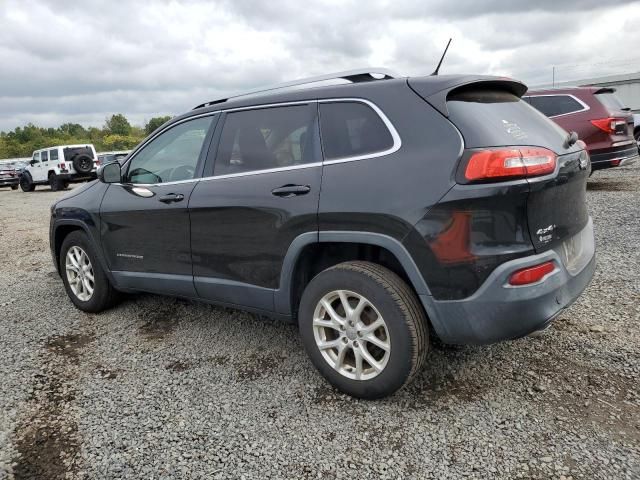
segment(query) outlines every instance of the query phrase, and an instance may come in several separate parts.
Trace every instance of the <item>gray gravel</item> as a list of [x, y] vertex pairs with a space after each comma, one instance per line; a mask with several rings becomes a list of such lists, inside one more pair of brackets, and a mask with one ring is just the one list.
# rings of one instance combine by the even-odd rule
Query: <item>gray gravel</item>
[[59, 194], [40, 188], [33, 194], [0, 190], [0, 244], [3, 250], [0, 283], [0, 477], [31, 478], [473, 478], [640, 479], [640, 216], [640, 165], [596, 173], [589, 181], [588, 196], [597, 231], [598, 265], [596, 276], [585, 294], [542, 335], [489, 347], [431, 351], [428, 365], [413, 384], [389, 399], [373, 402], [357, 401], [337, 393], [312, 369], [293, 326], [258, 319], [249, 314], [148, 295], [129, 298], [117, 308], [97, 316], [74, 310], [51, 263], [48, 247], [48, 207]]

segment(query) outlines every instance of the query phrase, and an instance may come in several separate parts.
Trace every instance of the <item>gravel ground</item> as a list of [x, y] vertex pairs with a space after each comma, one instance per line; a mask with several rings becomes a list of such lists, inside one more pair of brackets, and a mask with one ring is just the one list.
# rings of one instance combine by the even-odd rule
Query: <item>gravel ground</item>
[[74, 310], [52, 265], [48, 247], [48, 207], [59, 195], [41, 187], [33, 194], [0, 190], [0, 244], [3, 248], [0, 281], [0, 478], [473, 478], [640, 479], [640, 216], [640, 165], [596, 173], [588, 183], [588, 196], [598, 235], [598, 273], [585, 294], [542, 335], [488, 347], [430, 351], [428, 366], [408, 388], [381, 402], [358, 401], [337, 393], [312, 369], [293, 326], [259, 319], [249, 314], [152, 295], [131, 296], [119, 306], [98, 316]]

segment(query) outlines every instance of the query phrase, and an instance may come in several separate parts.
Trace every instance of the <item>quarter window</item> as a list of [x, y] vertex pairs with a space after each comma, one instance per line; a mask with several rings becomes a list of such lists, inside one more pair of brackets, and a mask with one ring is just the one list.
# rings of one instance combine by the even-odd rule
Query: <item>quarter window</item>
[[213, 117], [209, 116], [184, 122], [173, 127], [159, 135], [146, 145], [133, 157], [129, 165], [126, 181], [132, 183], [154, 184], [192, 179], [195, 175], [196, 169], [205, 138], [211, 125]]
[[548, 95], [543, 96], [532, 96], [526, 97], [526, 100], [534, 107], [548, 117], [551, 117], [576, 112], [584, 110], [583, 105], [574, 98], [568, 95]]
[[333, 103], [320, 103], [321, 133], [325, 159], [331, 160], [378, 153], [390, 149], [393, 145], [393, 137], [379, 115], [368, 105], [358, 102], [337, 102]]
[[309, 105], [298, 105], [267, 108], [227, 113], [214, 166], [214, 176], [301, 165], [315, 162], [313, 128], [315, 121], [315, 110]]
[[49, 159], [53, 161], [57, 161], [59, 157], [58, 156], [58, 151], [57, 149], [53, 149], [49, 151]]

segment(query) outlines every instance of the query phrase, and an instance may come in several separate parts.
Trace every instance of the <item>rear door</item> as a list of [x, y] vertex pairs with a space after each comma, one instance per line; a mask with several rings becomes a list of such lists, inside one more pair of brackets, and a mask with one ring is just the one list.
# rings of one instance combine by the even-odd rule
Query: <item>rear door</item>
[[199, 296], [214, 301], [270, 311], [274, 310], [274, 292], [279, 288], [283, 259], [293, 239], [304, 233], [317, 233], [317, 215], [322, 169], [317, 122], [317, 109], [314, 102], [228, 112], [220, 123], [218, 149], [212, 149], [208, 159], [206, 177], [197, 185], [190, 199], [191, 230], [194, 282]]
[[109, 185], [100, 207], [102, 245], [108, 264], [119, 286], [139, 290], [193, 297], [195, 293], [193, 285], [188, 204], [191, 193], [201, 176], [205, 156], [216, 120], [216, 116], [205, 116], [180, 122], [160, 133], [138, 151], [123, 167], [123, 183]]

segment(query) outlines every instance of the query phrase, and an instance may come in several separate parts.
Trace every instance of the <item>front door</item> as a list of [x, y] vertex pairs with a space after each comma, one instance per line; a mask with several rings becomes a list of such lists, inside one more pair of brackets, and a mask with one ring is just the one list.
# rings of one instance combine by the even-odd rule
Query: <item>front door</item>
[[30, 167], [29, 172], [33, 181], [38, 182], [46, 180], [45, 170], [42, 168], [41, 157], [41, 152], [37, 152], [33, 154], [33, 157], [30, 163]]
[[104, 252], [118, 286], [132, 289], [184, 296], [196, 296], [193, 284], [190, 241], [190, 225], [188, 205], [191, 194], [200, 177], [204, 159], [216, 116], [206, 116], [178, 123], [158, 135], [136, 152], [123, 167], [123, 182], [109, 186], [101, 205], [101, 233]]
[[199, 296], [212, 301], [270, 311], [274, 311], [274, 292], [278, 289], [284, 256], [293, 239], [302, 233], [317, 232], [317, 213], [322, 169], [316, 105], [312, 103], [229, 112], [225, 116], [217, 152], [211, 152], [207, 161], [207, 178], [201, 181], [195, 188], [190, 201], [194, 282]]

